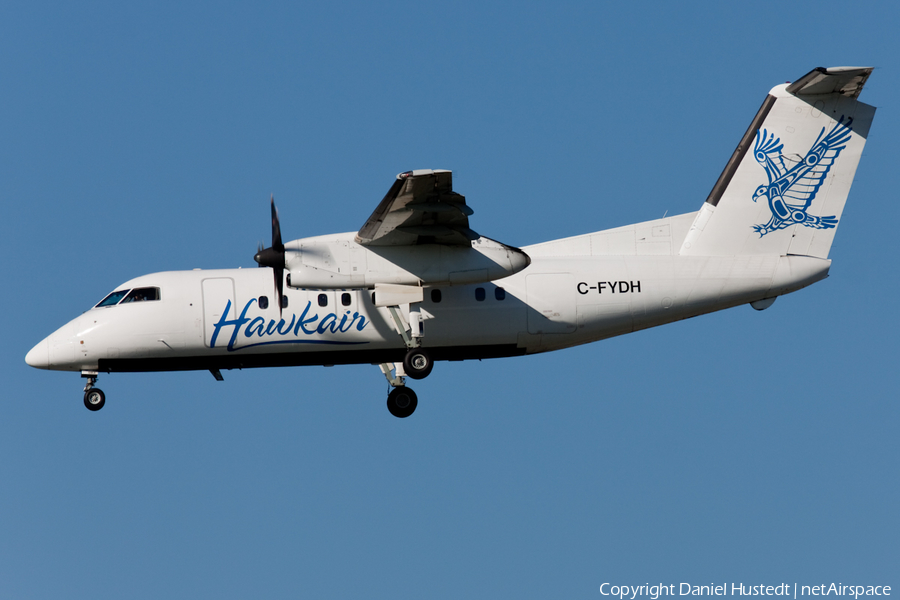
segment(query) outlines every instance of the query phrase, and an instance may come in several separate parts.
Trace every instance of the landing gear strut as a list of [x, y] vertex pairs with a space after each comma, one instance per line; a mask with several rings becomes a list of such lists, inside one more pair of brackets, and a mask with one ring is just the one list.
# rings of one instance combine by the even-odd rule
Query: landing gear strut
[[376, 284], [372, 299], [375, 306], [387, 308], [390, 317], [388, 321], [400, 336], [407, 350], [402, 362], [380, 364], [381, 369], [392, 388], [387, 400], [388, 410], [397, 418], [406, 418], [415, 411], [417, 404], [417, 396], [411, 389], [406, 387], [405, 380], [407, 376], [415, 380], [423, 379], [431, 373], [434, 363], [430, 353], [421, 347], [424, 335], [422, 310], [410, 309], [423, 301], [424, 293], [422, 288], [418, 286], [383, 284]]
[[94, 388], [97, 378], [97, 372], [83, 372], [81, 376], [87, 378], [88, 381], [84, 389], [84, 404], [87, 409], [91, 411], [99, 411], [105, 404], [105, 395], [103, 391], [98, 388]]

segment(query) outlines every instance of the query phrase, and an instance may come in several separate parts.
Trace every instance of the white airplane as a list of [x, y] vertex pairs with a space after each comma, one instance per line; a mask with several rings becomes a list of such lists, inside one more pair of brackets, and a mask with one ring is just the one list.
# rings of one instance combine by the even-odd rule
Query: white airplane
[[278, 215], [272, 199], [272, 246], [254, 256], [261, 269], [197, 270], [155, 273], [128, 280], [94, 306], [38, 343], [26, 356], [26, 363], [37, 368], [79, 372], [87, 380], [83, 404], [93, 412], [105, 406], [105, 395], [95, 384], [99, 373], [192, 370], [208, 370], [220, 381], [222, 369], [306, 365], [377, 364], [392, 387], [387, 402], [391, 414], [402, 418], [413, 414], [418, 400], [404, 380], [426, 378], [436, 361], [517, 356], [567, 348], [743, 304], [763, 311], [779, 297], [826, 278], [831, 264], [828, 255], [876, 109], [857, 100], [872, 68], [817, 68], [795, 82], [773, 87], [699, 211], [515, 249], [478, 234], [468, 227], [471, 211], [463, 196], [453, 191], [450, 170], [420, 170], [401, 173], [360, 231], [282, 242]]

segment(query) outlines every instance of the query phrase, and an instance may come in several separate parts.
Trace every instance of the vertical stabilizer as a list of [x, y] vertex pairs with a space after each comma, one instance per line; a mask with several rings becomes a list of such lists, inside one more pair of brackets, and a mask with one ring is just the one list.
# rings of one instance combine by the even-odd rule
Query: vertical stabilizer
[[768, 95], [697, 216], [680, 250], [681, 255], [788, 254], [827, 258], [876, 109], [856, 100], [873, 68], [839, 67], [829, 69], [817, 68], [794, 83], [776, 86]]

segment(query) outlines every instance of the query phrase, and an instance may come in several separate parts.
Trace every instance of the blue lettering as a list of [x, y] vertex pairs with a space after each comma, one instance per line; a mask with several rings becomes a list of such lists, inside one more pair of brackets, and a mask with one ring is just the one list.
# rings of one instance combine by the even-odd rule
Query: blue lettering
[[321, 334], [326, 332], [330, 330], [332, 334], [337, 332], [337, 318], [334, 313], [330, 313], [323, 318], [316, 331]]
[[270, 320], [269, 324], [266, 328], [265, 335], [269, 336], [273, 335], [276, 331], [278, 325], [274, 320]]
[[300, 330], [302, 326], [303, 320], [307, 313], [312, 303], [308, 302], [302, 313], [300, 317], [297, 321], [294, 330], [294, 336], [300, 336]]
[[[358, 312], [354, 312], [353, 317], [346, 325], [346, 328], [343, 328], [343, 320], [342, 325], [341, 332], [349, 331], [353, 325], [360, 316]], [[347, 315], [349, 315], [349, 311], [347, 311]], [[346, 319], [346, 314], [345, 317]]]
[[282, 326], [285, 325], [285, 320], [281, 319], [279, 323], [277, 328], [277, 332], [281, 335], [286, 335], [290, 333], [293, 328], [296, 317], [296, 315], [292, 315], [292, 318], [290, 324], [288, 324], [286, 329], [282, 331]]
[[314, 315], [308, 319], [305, 318], [311, 306], [311, 302], [309, 300], [297, 323], [295, 330], [295, 336], [299, 336], [299, 331], [301, 330], [308, 335], [312, 335], [316, 333], [315, 329], [311, 330], [307, 329], [306, 325], [318, 320], [318, 315]]
[[228, 300], [224, 311], [218, 323], [216, 323], [214, 331], [210, 341], [210, 348], [214, 347], [221, 327], [234, 324], [236, 322], [229, 322], [225, 320], [231, 307], [231, 302], [232, 301]]
[[[288, 336], [299, 338], [330, 333], [345, 333], [352, 330], [355, 324], [357, 331], [363, 331], [369, 322], [358, 312], [352, 313], [348, 310], [340, 316], [335, 313], [329, 313], [322, 318], [317, 314], [311, 314], [312, 303], [308, 302], [299, 318], [294, 313], [288, 322], [283, 318], [277, 321], [259, 316], [251, 318], [246, 315], [257, 299], [252, 297], [244, 306], [239, 317], [232, 319], [227, 318], [232, 308], [232, 301], [228, 300], [224, 312], [215, 325], [209, 344], [213, 349], [227, 327], [233, 327], [227, 347], [228, 351], [234, 351], [239, 334], [243, 333], [246, 338], [264, 338]], [[286, 339], [249, 344], [253, 346], [263, 344], [291, 344], [292, 340]], [[362, 342], [311, 341], [303, 342], [299, 339], [297, 343], [366, 343]]]
[[256, 301], [255, 297], [247, 303], [241, 313], [240, 318], [230, 321], [226, 319], [231, 306], [231, 300], [227, 301], [226, 307], [218, 323], [216, 323], [214, 331], [210, 341], [210, 348], [214, 347], [220, 331], [223, 327], [230, 326], [234, 326], [234, 330], [227, 346], [229, 350], [233, 349], [240, 328], [249, 320], [246, 316], [248, 309]]
[[263, 329], [265, 324], [265, 320], [261, 317], [257, 317], [252, 320], [248, 326], [245, 331], [245, 335], [248, 339], [255, 333], [261, 337], [265, 334]]

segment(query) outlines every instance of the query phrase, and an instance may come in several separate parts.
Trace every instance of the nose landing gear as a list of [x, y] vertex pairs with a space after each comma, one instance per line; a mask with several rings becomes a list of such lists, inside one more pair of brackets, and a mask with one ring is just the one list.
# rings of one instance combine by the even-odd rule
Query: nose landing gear
[[99, 411], [105, 404], [105, 395], [103, 391], [97, 388], [85, 391], [84, 400], [85, 407], [92, 411]]
[[97, 372], [82, 372], [82, 377], [86, 377], [88, 381], [84, 389], [84, 404], [87, 409], [91, 411], [99, 411], [105, 404], [105, 395], [103, 391], [98, 388], [93, 387], [97, 379]]

